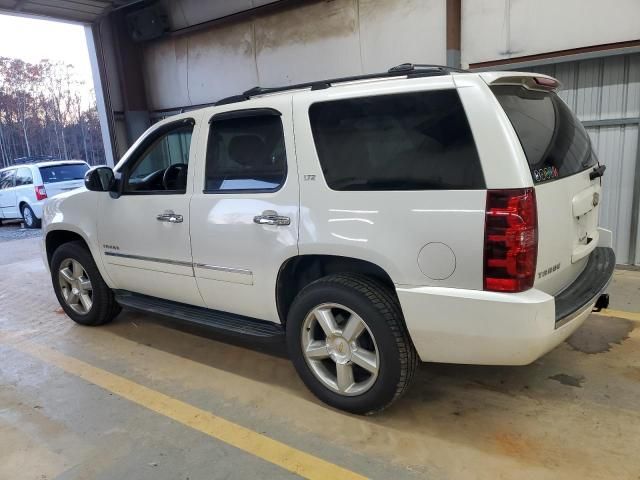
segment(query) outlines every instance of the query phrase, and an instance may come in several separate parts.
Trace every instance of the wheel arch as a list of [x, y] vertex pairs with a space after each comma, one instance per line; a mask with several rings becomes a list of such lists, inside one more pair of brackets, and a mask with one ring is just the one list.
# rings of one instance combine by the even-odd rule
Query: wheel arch
[[58, 230], [52, 230], [47, 233], [45, 239], [45, 246], [48, 266], [49, 264], [50, 266], [53, 254], [57, 248], [66, 243], [74, 241], [81, 241], [87, 248], [91, 252], [89, 245], [85, 238], [79, 233], [69, 230], [64, 230], [60, 229]]
[[17, 202], [18, 206], [18, 210], [20, 217], [23, 217], [23, 210], [26, 206], [30, 208], [32, 212], [34, 217], [38, 220], [41, 220], [35, 214], [35, 213], [28, 199], [23, 197], [24, 198], [19, 198]]
[[276, 306], [281, 323], [285, 325], [290, 306], [298, 293], [307, 285], [318, 279], [328, 275], [339, 273], [359, 273], [376, 279], [385, 285], [396, 295], [394, 284], [391, 277], [386, 270], [374, 263], [360, 258], [321, 254], [306, 254], [289, 258], [280, 267], [276, 282]]

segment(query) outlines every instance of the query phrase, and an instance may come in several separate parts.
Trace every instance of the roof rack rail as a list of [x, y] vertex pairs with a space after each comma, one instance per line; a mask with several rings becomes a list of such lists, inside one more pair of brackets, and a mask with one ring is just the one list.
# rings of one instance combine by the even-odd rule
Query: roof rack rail
[[452, 67], [439, 65], [435, 64], [419, 64], [405, 63], [393, 67], [388, 70], [388, 73], [416, 73], [433, 71], [438, 72], [442, 72], [442, 74], [459, 73], [463, 73], [467, 71], [462, 69]]
[[261, 95], [308, 88], [312, 90], [319, 90], [329, 88], [335, 84], [363, 80], [406, 76], [408, 78], [413, 78], [427, 76], [445, 75], [453, 73], [463, 73], [465, 70], [439, 65], [405, 63], [391, 68], [386, 72], [370, 74], [365, 74], [289, 85], [277, 87], [263, 87], [257, 86], [245, 91], [240, 95], [236, 95], [224, 98], [215, 103], [216, 106], [229, 104], [248, 100], [252, 97]]

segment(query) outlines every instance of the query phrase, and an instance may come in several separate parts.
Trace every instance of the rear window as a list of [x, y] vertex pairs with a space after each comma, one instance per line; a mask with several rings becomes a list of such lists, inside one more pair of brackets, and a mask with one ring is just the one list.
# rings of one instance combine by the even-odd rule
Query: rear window
[[335, 190], [428, 190], [451, 189], [484, 189], [485, 184], [477, 151], [463, 107], [455, 90], [435, 91], [368, 97], [318, 103], [311, 106], [309, 113], [315, 143], [324, 175], [329, 187]]
[[553, 92], [534, 91], [518, 86], [492, 86], [491, 88], [510, 120], [520, 140], [527, 158], [534, 181], [540, 183], [570, 176], [597, 165], [597, 157], [593, 151], [589, 136], [580, 122], [562, 100]]
[[88, 165], [84, 164], [68, 164], [66, 165], [58, 165], [54, 166], [40, 167], [40, 172], [44, 183], [55, 183], [65, 181], [84, 179], [84, 175], [89, 169]]

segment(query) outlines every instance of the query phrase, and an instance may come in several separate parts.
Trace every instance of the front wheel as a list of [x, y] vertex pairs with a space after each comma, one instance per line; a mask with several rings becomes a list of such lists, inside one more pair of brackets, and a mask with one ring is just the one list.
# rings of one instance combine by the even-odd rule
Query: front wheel
[[359, 414], [370, 414], [388, 407], [406, 391], [418, 362], [417, 355], [407, 332], [397, 299], [387, 287], [375, 280], [362, 275], [350, 274], [337, 274], [322, 278], [305, 287], [294, 300], [287, 319], [287, 342], [291, 358], [300, 376], [310, 390], [325, 403], [340, 409]]
[[114, 297], [113, 293], [105, 283], [89, 251], [81, 241], [73, 241], [62, 245], [54, 252], [50, 265], [53, 287], [59, 302], [66, 314], [77, 323], [89, 326], [95, 326], [104, 324], [112, 320], [121, 310]]

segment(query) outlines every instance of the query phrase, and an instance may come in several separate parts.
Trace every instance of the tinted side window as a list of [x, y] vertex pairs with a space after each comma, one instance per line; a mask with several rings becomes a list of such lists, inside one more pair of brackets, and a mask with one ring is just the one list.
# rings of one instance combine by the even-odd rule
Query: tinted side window
[[124, 193], [147, 193], [151, 192], [162, 193], [167, 192], [180, 193], [186, 191], [189, 156], [193, 128], [192, 124], [181, 124], [173, 128], [169, 127], [168, 131], [161, 133], [148, 144], [142, 147], [142, 152], [135, 161], [128, 173], [124, 189]]
[[457, 92], [453, 90], [434, 91], [369, 97], [318, 103], [311, 106], [309, 114], [315, 143], [325, 178], [330, 188], [337, 190], [427, 190], [450, 189], [483, 189], [485, 184], [478, 155], [469, 125]]
[[16, 175], [16, 180], [15, 182], [16, 186], [29, 185], [33, 184], [33, 179], [31, 170], [28, 168], [18, 168]]
[[15, 170], [9, 170], [0, 173], [0, 189], [6, 189], [14, 187]]
[[211, 122], [207, 148], [205, 192], [236, 191], [275, 191], [281, 187], [286, 177], [286, 156], [284, 134], [280, 116], [273, 114], [216, 120]]

